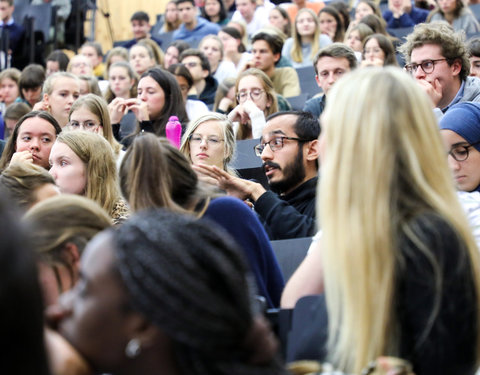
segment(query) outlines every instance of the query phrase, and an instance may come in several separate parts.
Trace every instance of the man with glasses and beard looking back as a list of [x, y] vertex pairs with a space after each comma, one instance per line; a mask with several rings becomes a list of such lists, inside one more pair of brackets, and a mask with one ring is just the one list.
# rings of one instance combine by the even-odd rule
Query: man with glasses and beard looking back
[[201, 165], [193, 167], [199, 171], [216, 179], [220, 188], [226, 190], [228, 194], [251, 201], [271, 240], [276, 240], [312, 236], [316, 233], [315, 220], [315, 204], [318, 164], [318, 139], [320, 132], [320, 125], [318, 120], [308, 112], [291, 111], [287, 112], [279, 112], [268, 117], [260, 139], [260, 143], [255, 147], [255, 153], [263, 160], [263, 167], [271, 190], [267, 191], [261, 184], [233, 176], [213, 166]]

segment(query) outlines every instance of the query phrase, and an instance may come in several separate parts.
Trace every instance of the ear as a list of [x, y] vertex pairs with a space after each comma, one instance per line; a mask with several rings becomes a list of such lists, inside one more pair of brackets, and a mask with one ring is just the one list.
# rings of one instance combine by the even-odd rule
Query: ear
[[49, 95], [45, 93], [43, 95], [43, 102], [47, 105], [49, 105]]
[[462, 62], [458, 59], [456, 59], [451, 66], [452, 70], [452, 74], [455, 75], [459, 75], [462, 68]]
[[124, 326], [126, 330], [128, 339], [135, 339], [139, 340], [142, 349], [148, 349], [154, 347], [169, 345], [170, 340], [164, 332], [148, 320], [140, 312], [134, 312], [129, 315]]
[[209, 73], [210, 74], [208, 70], [202, 70], [202, 78], [204, 78], [208, 77]]
[[319, 155], [319, 142], [317, 138], [316, 140], [308, 142], [307, 145], [307, 149], [305, 154], [306, 156], [306, 160], [310, 162], [310, 161], [314, 161], [318, 159]]
[[319, 88], [320, 87], [321, 89], [321, 86], [319, 80], [318, 75], [315, 75], [315, 80]]
[[80, 268], [80, 252], [77, 245], [72, 242], [68, 242], [64, 245], [61, 256], [67, 263], [71, 265], [71, 268], [74, 272], [75, 282], [78, 278], [78, 271]]
[[280, 60], [281, 56], [281, 53], [275, 53], [274, 56], [274, 62], [276, 63]]

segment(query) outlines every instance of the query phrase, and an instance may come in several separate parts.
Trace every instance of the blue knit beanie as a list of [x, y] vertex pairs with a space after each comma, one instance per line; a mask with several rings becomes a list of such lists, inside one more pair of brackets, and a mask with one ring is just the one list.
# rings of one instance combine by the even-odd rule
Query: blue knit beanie
[[[463, 138], [469, 143], [472, 144], [480, 141], [480, 103], [468, 102], [462, 102], [451, 106], [441, 119], [439, 123], [440, 129], [447, 129], [453, 131]], [[480, 152], [480, 144], [473, 146]]]

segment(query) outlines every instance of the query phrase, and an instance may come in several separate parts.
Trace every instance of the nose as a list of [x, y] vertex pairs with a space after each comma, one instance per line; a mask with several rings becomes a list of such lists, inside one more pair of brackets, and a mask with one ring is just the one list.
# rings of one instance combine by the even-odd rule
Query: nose
[[261, 157], [262, 161], [271, 160], [273, 159], [273, 152], [270, 147], [269, 145], [266, 145], [263, 150], [261, 154]]
[[425, 74], [422, 68], [420, 67], [422, 66], [418, 66], [416, 71], [414, 73], [414, 78], [417, 79], [421, 79], [425, 77]]
[[144, 92], [143, 90], [141, 94], [138, 94], [138, 98], [143, 101], [146, 101], [147, 99], [145, 90]]
[[33, 150], [38, 150], [39, 148], [40, 143], [38, 139], [36, 138], [32, 138], [31, 142], [30, 143], [30, 149]]
[[448, 162], [449, 166], [452, 171], [456, 171], [460, 170], [461, 166], [461, 163], [456, 160], [450, 155], [448, 155]]

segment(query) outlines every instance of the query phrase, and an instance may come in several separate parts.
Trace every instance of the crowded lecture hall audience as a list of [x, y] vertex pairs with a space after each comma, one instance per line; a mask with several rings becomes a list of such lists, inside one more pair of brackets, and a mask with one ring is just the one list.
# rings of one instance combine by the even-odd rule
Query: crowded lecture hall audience
[[[129, 5], [125, 21], [111, 8], [113, 39], [89, 36], [84, 9], [67, 0], [0, 0], [0, 289], [4, 304], [1, 335], [4, 342], [0, 373], [55, 375], [77, 374], [256, 375], [309, 374], [480, 375], [480, 51], [479, 0], [165, 0], [158, 15], [144, 1]], [[43, 40], [29, 19], [54, 6], [61, 26], [43, 25], [51, 31]], [[77, 25], [84, 31], [70, 40]]]

